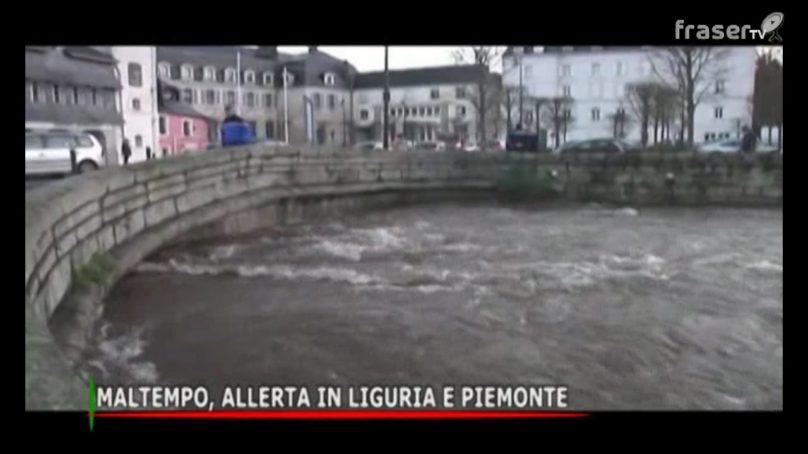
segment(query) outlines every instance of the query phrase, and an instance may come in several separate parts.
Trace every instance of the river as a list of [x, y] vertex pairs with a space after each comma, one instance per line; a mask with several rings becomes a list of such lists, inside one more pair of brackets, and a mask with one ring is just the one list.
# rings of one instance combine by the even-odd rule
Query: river
[[403, 207], [300, 225], [283, 226], [228, 240], [163, 249], [126, 275], [110, 293], [85, 365], [99, 383], [264, 384], [447, 384], [553, 384], [569, 386], [568, 401], [575, 409], [783, 409], [783, 241], [782, 210], [728, 209], [616, 209], [597, 206], [525, 208], [480, 204], [437, 204]]

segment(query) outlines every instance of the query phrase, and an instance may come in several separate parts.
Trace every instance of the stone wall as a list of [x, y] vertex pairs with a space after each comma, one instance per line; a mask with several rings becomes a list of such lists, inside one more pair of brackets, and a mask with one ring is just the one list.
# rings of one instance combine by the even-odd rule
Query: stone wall
[[246, 148], [209, 152], [147, 162], [66, 179], [26, 193], [26, 297], [26, 409], [80, 409], [86, 406], [86, 386], [71, 366], [86, 339], [85, 330], [101, 312], [100, 302], [110, 287], [132, 266], [169, 241], [219, 220], [229, 230], [241, 232], [267, 225], [278, 206], [291, 207], [288, 201], [355, 198], [373, 195], [493, 189], [500, 174], [511, 166], [526, 166], [543, 178], [549, 178], [566, 197], [575, 200], [593, 200], [632, 204], [782, 204], [782, 156], [724, 156], [656, 155], [605, 157], [562, 157], [551, 155], [496, 153], [377, 152], [289, 150], [279, 151]]

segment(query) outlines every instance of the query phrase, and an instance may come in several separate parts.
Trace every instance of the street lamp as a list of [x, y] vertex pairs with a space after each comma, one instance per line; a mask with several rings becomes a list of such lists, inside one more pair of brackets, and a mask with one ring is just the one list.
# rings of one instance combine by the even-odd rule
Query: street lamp
[[390, 94], [389, 87], [389, 79], [388, 56], [388, 46], [385, 46], [385, 86], [383, 96], [383, 149], [388, 151], [389, 143], [388, 131], [389, 127], [388, 123]]

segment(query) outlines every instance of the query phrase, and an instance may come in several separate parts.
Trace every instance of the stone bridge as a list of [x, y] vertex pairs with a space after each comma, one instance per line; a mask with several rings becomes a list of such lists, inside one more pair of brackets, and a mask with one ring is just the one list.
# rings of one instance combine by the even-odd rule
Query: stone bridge
[[649, 203], [674, 204], [782, 205], [782, 156], [713, 156], [648, 154], [621, 156], [565, 156], [503, 153], [420, 152], [359, 152], [347, 150], [270, 150], [247, 148], [215, 151], [142, 163], [69, 178], [26, 193], [25, 286], [26, 409], [86, 409], [87, 393], [85, 381], [72, 367], [85, 344], [91, 323], [100, 315], [105, 294], [125, 272], [159, 247], [184, 235], [240, 233], [285, 221], [303, 219], [311, 210], [325, 214], [368, 200], [395, 201], [418, 193], [428, 197], [449, 191], [468, 193], [491, 192], [516, 168], [549, 182], [557, 193], [572, 200], [587, 200], [636, 205]]

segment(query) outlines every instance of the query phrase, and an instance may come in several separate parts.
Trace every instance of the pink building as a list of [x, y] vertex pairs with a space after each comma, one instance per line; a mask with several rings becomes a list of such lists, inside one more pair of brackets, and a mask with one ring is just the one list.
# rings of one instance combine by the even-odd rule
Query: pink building
[[210, 142], [211, 131], [210, 127], [211, 119], [185, 105], [172, 103], [164, 105], [159, 109], [159, 149], [156, 156], [166, 156], [180, 154], [193, 151], [205, 150]]

